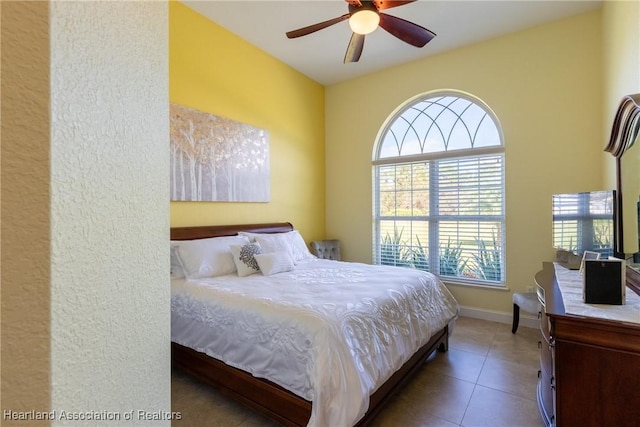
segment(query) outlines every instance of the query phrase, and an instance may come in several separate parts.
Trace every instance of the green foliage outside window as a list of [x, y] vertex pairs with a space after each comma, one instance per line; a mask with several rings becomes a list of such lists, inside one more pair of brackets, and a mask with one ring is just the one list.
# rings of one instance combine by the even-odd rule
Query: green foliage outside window
[[492, 245], [489, 249], [483, 240], [478, 241], [479, 250], [478, 254], [474, 254], [475, 262], [475, 273], [478, 278], [491, 281], [497, 281], [501, 280], [502, 274], [502, 262], [495, 237], [493, 239]]
[[410, 267], [414, 267], [412, 260], [412, 252], [406, 244], [402, 242], [402, 236], [403, 230], [394, 229], [394, 237], [390, 236], [388, 232], [382, 240], [380, 248], [381, 260], [381, 264], [388, 265]]
[[452, 240], [448, 239], [447, 246], [441, 249], [439, 260], [439, 267], [440, 275], [447, 276], [462, 276], [467, 268], [468, 258], [464, 258], [462, 255], [462, 250], [460, 242], [454, 246], [450, 245]]
[[[440, 276], [469, 278], [490, 281], [501, 281], [503, 268], [500, 250], [495, 235], [489, 243], [482, 240], [477, 240], [477, 249], [473, 251], [465, 250], [460, 242], [455, 243], [449, 238], [446, 245], [440, 249], [438, 260], [438, 270]], [[393, 237], [388, 233], [383, 237], [380, 246], [381, 264], [420, 269], [426, 271], [433, 271], [430, 262], [427, 245], [423, 245], [417, 235], [415, 236], [417, 244], [412, 245], [406, 240], [402, 240], [403, 230], [394, 229]]]

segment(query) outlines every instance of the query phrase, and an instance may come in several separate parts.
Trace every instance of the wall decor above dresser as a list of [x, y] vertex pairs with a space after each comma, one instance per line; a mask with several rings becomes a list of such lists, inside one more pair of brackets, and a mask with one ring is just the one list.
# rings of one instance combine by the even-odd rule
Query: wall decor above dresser
[[623, 258], [633, 258], [633, 254], [640, 253], [640, 145], [637, 141], [640, 128], [640, 93], [623, 96], [620, 102], [613, 123], [609, 142], [604, 150], [616, 157], [617, 214], [616, 241], [616, 256]]

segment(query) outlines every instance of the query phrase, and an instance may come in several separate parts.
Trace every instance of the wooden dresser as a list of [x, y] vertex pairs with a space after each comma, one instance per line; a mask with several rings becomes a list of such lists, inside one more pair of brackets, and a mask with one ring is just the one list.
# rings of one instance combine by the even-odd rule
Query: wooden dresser
[[[541, 364], [537, 392], [538, 404], [544, 421], [547, 426], [567, 427], [640, 426], [640, 324], [608, 319], [598, 316], [580, 316], [566, 313], [562, 293], [558, 284], [554, 263], [543, 263], [543, 270], [536, 274], [535, 279], [538, 286], [538, 295], [542, 305], [541, 322], [540, 360]], [[636, 271], [627, 268], [627, 293], [639, 291], [637, 285], [640, 276]], [[635, 317], [637, 307], [617, 306], [632, 310], [631, 316]], [[640, 311], [637, 316], [640, 321]]]

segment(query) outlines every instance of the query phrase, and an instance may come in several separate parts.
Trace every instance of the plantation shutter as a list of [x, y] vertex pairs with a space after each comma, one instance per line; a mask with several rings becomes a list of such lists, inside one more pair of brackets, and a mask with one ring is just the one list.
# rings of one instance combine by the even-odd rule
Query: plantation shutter
[[487, 156], [469, 157], [438, 161], [438, 193], [437, 197], [438, 211], [436, 217], [439, 223], [438, 231], [439, 253], [439, 275], [452, 277], [465, 276], [487, 281], [501, 281], [503, 275], [502, 254], [504, 246], [503, 235], [504, 178], [503, 154]]

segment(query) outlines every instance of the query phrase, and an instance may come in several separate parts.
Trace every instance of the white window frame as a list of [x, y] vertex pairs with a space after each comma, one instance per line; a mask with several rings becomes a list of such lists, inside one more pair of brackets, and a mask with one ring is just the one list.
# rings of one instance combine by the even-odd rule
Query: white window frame
[[[393, 240], [387, 229], [383, 237], [381, 231], [381, 221], [409, 222], [409, 241], [395, 246], [402, 246], [408, 253], [415, 254], [417, 249], [422, 249], [423, 242], [416, 243], [413, 239], [413, 226], [426, 222], [428, 226], [428, 266], [424, 269], [431, 270], [445, 282], [496, 287], [506, 287], [506, 252], [504, 150], [504, 138], [498, 118], [486, 104], [475, 96], [459, 91], [448, 90], [425, 93], [412, 98], [400, 106], [387, 120], [378, 135], [373, 154], [373, 262], [377, 264], [383, 263], [382, 250], [387, 251], [390, 246], [388, 242]], [[403, 120], [403, 124], [409, 127], [404, 136], [411, 134], [415, 136], [413, 144], [415, 150], [415, 139], [426, 138], [426, 133], [420, 136], [420, 131], [412, 128], [412, 123], [403, 114], [422, 102], [429, 100], [449, 100], [449, 97], [459, 98], [461, 102], [468, 101], [485, 112], [483, 119], [488, 118], [495, 127], [494, 145], [486, 146], [481, 142], [479, 147], [473, 147], [478, 129], [469, 128], [461, 116], [465, 113], [460, 113], [456, 121], [465, 126], [471, 147], [446, 150], [454, 139], [447, 140], [453, 132], [444, 132], [438, 127], [439, 134], [442, 136], [445, 149], [440, 151], [428, 150], [424, 152], [393, 156], [381, 157], [385, 138], [396, 120]], [[490, 177], [494, 178], [499, 177], [501, 189], [499, 210], [489, 215], [464, 215], [444, 216], [437, 213], [438, 199], [437, 182], [435, 169], [441, 164], [447, 163], [458, 164], [480, 159], [491, 159], [500, 164]], [[381, 192], [380, 176], [384, 168], [395, 167], [406, 165], [415, 165], [429, 169], [429, 209], [426, 215], [403, 215], [397, 216], [380, 214]], [[441, 261], [446, 259], [442, 244], [439, 240], [441, 224], [448, 220], [454, 220], [453, 224], [464, 227], [476, 220], [479, 231], [482, 223], [491, 222], [497, 227], [499, 253], [480, 249], [480, 243], [474, 250], [462, 248], [462, 254], [466, 254], [468, 268], [464, 276], [442, 275]], [[490, 268], [480, 269], [480, 255], [486, 255], [488, 251], [499, 257], [500, 270], [498, 279], [492, 277], [488, 279], [477, 272], [487, 272]], [[421, 263], [411, 254], [412, 262], [390, 262], [387, 255], [384, 263], [419, 268]], [[397, 147], [402, 147], [404, 143], [394, 133], [393, 140]], [[401, 256], [394, 249], [392, 259], [409, 259]], [[438, 115], [436, 115], [431, 126], [421, 125], [423, 129], [437, 125]], [[416, 191], [411, 173], [411, 194]], [[475, 241], [486, 243], [484, 238]], [[399, 202], [394, 202], [397, 212]], [[486, 229], [484, 235], [478, 231], [479, 236], [486, 236]], [[478, 177], [478, 188], [480, 188], [480, 177]], [[415, 114], [415, 108], [410, 113]], [[393, 190], [394, 195], [399, 191]]]

